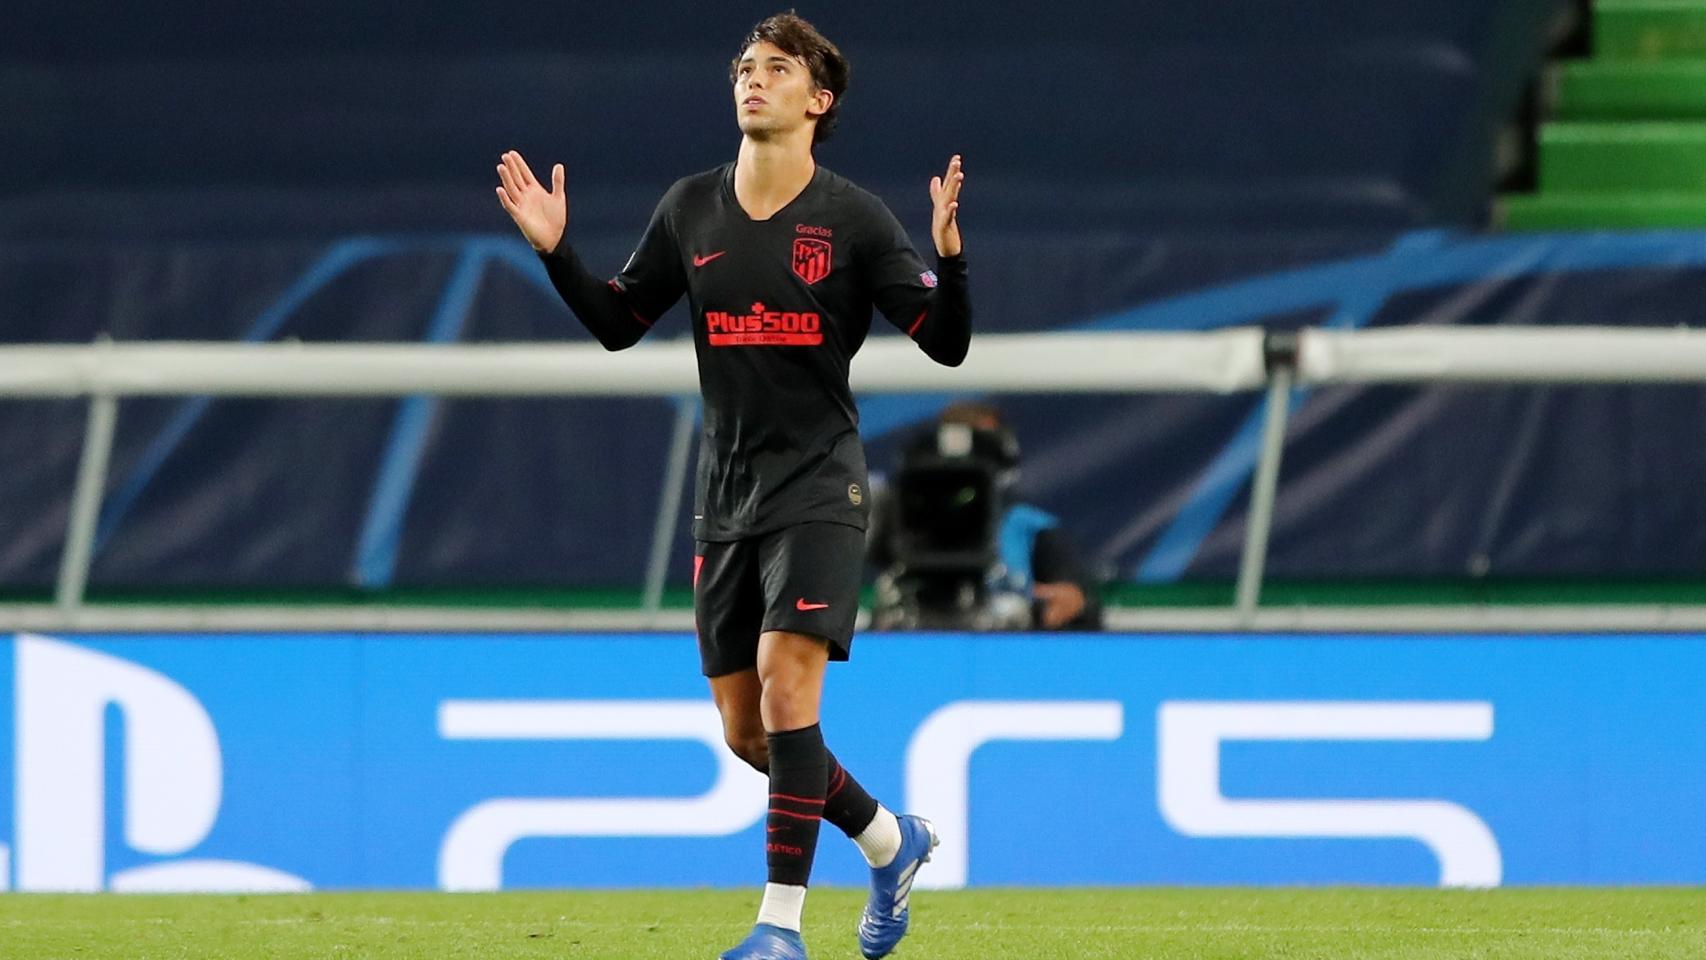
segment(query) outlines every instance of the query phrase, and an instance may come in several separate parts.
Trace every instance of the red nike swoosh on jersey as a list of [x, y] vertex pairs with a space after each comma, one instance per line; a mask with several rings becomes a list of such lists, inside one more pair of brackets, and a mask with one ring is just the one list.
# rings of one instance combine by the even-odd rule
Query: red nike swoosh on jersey
[[707, 255], [695, 255], [693, 258], [693, 264], [695, 268], [701, 267], [723, 255], [728, 251], [724, 250], [715, 252]]
[[796, 609], [800, 611], [809, 611], [829, 608], [830, 605], [826, 603], [809, 603], [802, 598], [798, 598], [796, 602]]

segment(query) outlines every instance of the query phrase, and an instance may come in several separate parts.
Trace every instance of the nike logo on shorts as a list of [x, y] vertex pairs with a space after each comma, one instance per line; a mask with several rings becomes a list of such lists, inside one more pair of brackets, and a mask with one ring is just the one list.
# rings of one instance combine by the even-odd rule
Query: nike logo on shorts
[[830, 605], [826, 603], [809, 603], [803, 598], [798, 598], [796, 602], [796, 609], [800, 611], [810, 611], [828, 608]]
[[707, 255], [694, 255], [693, 260], [693, 267], [699, 268], [725, 254], [727, 250], [715, 252]]

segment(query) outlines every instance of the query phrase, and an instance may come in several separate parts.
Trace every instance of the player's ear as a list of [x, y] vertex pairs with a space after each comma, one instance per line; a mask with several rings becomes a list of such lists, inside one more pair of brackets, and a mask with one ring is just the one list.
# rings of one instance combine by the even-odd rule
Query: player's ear
[[827, 89], [818, 89], [813, 92], [811, 101], [808, 105], [808, 116], [821, 117], [827, 114], [834, 102], [835, 94]]

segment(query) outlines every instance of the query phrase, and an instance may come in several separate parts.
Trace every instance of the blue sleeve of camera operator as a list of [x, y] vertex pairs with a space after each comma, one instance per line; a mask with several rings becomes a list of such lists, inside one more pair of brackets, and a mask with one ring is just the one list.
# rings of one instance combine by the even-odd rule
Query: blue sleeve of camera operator
[[1028, 590], [1036, 581], [1055, 582], [1039, 575], [1035, 567], [1035, 547], [1041, 534], [1058, 526], [1058, 520], [1052, 515], [1036, 507], [1021, 503], [1009, 508], [1003, 517], [999, 538], [999, 552], [1009, 578], [1017, 588]]

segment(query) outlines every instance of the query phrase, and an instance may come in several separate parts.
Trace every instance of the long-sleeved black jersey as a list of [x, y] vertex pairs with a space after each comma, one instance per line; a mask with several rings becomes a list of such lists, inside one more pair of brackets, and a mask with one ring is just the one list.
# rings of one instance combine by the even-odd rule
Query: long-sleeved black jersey
[[733, 541], [806, 521], [832, 521], [865, 528], [868, 508], [865, 456], [857, 431], [858, 414], [848, 382], [850, 361], [868, 335], [873, 305], [941, 364], [960, 364], [969, 345], [971, 317], [963, 258], [938, 258], [935, 272], [927, 268], [882, 200], [820, 166], [802, 193], [766, 221], [751, 220], [735, 198], [732, 163], [676, 182], [664, 195], [638, 246], [618, 277], [604, 282], [582, 266], [566, 239], [542, 257], [555, 287], [584, 325], [611, 351], [635, 344], [685, 292], [689, 298], [704, 407], [693, 533], [698, 540]]

